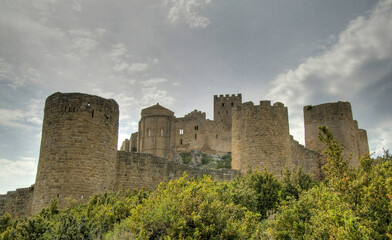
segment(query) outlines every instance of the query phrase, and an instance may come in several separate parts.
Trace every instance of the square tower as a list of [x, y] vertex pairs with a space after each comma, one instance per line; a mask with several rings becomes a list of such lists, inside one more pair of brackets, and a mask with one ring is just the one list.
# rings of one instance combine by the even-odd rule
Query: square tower
[[214, 121], [223, 123], [231, 127], [232, 121], [232, 109], [238, 106], [242, 106], [242, 94], [238, 94], [238, 95], [233, 94], [231, 95], [228, 94], [224, 95], [214, 95]]

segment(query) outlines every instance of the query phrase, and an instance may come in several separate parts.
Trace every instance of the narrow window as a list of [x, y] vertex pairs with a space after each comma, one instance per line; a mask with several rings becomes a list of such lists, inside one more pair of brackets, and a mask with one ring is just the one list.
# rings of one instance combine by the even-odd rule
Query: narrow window
[[57, 198], [61, 197], [60, 196], [60, 194], [57, 194]]
[[222, 103], [222, 107], [224, 107], [224, 103]]
[[92, 119], [94, 116], [94, 110], [92, 110]]
[[180, 140], [180, 145], [182, 145], [183, 144], [183, 140], [181, 138]]
[[218, 110], [218, 115], [220, 115], [220, 112]]
[[218, 138], [218, 134], [216, 134], [216, 138]]
[[198, 125], [194, 125], [196, 126], [194, 128], [196, 132], [198, 129]]
[[183, 129], [179, 129], [179, 134], [182, 135], [183, 135], [184, 131]]
[[87, 105], [89, 108], [91, 105], [90, 101]]
[[162, 127], [161, 131], [161, 135], [162, 137], [164, 133], [164, 129]]
[[197, 138], [197, 134], [195, 134], [195, 141]]
[[234, 106], [233, 102], [232, 101], [231, 106]]
[[148, 137], [152, 136], [151, 135], [151, 129], [148, 129]]

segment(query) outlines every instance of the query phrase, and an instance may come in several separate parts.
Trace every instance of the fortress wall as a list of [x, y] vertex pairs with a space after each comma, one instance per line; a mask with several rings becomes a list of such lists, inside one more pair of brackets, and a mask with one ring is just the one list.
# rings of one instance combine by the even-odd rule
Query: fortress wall
[[310, 150], [306, 148], [297, 141], [292, 138], [292, 135], [291, 137], [291, 160], [294, 166], [298, 166], [303, 168], [304, 172], [305, 172], [312, 175], [316, 179], [320, 179], [321, 177], [321, 155], [314, 151]]
[[47, 98], [45, 106], [40, 154], [32, 206], [32, 212], [36, 213], [42, 208], [49, 205], [51, 199], [58, 198], [60, 207], [65, 207], [68, 197], [79, 199], [87, 199], [90, 195], [101, 192], [107, 189], [113, 189], [116, 175], [117, 138], [118, 134], [119, 111], [118, 104], [113, 100], [80, 93], [55, 93]]
[[0, 195], [0, 216], [2, 216], [7, 213], [8, 213], [15, 217], [26, 216], [30, 215], [31, 213], [32, 198], [33, 196], [34, 188], [32, 185], [31, 187], [25, 188], [16, 189], [15, 191], [10, 191], [3, 195]]
[[121, 147], [120, 148], [121, 151], [128, 151], [129, 153], [130, 149], [130, 141], [129, 139], [125, 139], [122, 143]]
[[359, 140], [358, 143], [358, 151], [360, 156], [366, 155], [369, 154], [369, 147], [368, 142], [367, 131], [363, 129], [358, 129]]
[[[221, 154], [231, 152], [231, 130], [228, 126], [223, 123], [218, 123], [214, 121], [208, 120], [201, 118], [189, 118], [186, 117], [182, 118], [176, 118], [174, 125], [173, 137], [175, 144], [175, 153], [188, 152], [192, 150], [198, 150], [206, 153], [215, 154]], [[182, 129], [182, 134], [180, 133], [180, 129]]]
[[357, 166], [359, 163], [356, 156], [359, 156], [358, 145], [360, 141], [357, 121], [353, 121], [351, 106], [349, 102], [338, 102], [336, 103], [328, 103], [315, 106], [305, 106], [304, 109], [305, 133], [305, 144], [306, 148], [313, 150], [321, 154], [323, 153], [325, 146], [318, 138], [319, 129], [317, 128], [321, 125], [327, 126], [331, 131], [335, 139], [340, 143], [343, 148], [343, 155], [347, 160], [352, 155], [350, 162], [350, 166]]
[[130, 139], [130, 151], [136, 152], [137, 150], [137, 144], [138, 136], [138, 132], [134, 132], [136, 133], [132, 133]]
[[268, 171], [272, 171], [279, 176], [285, 168], [291, 166], [291, 145], [290, 140], [287, 108], [281, 103], [275, 103], [272, 107], [270, 101], [261, 101], [260, 104], [255, 106], [252, 102], [245, 103], [240, 106], [235, 108], [233, 112], [232, 129], [232, 168], [245, 173], [250, 165], [254, 171], [256, 169], [263, 170], [265, 167]]
[[242, 104], [242, 94], [238, 94], [238, 95], [233, 94], [231, 95], [227, 94], [225, 95], [214, 95], [214, 121], [228, 125], [231, 127], [232, 121], [232, 109]]
[[222, 180], [230, 180], [234, 178], [238, 172], [230, 169], [221, 169], [217, 170], [213, 169], [202, 169], [188, 165], [169, 161], [166, 159], [157, 157], [150, 154], [137, 153], [133, 153], [121, 151], [118, 151], [117, 155], [118, 159], [118, 167], [116, 189], [125, 189], [144, 188], [150, 190], [155, 188], [160, 182], [175, 179], [181, 177], [185, 171], [192, 177], [207, 175], [211, 175], [213, 179]]

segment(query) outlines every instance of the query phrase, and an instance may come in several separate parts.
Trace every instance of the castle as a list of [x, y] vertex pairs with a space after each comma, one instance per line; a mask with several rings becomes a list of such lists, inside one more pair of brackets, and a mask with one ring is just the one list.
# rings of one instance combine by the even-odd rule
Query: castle
[[[162, 181], [178, 178], [185, 171], [191, 176], [211, 175], [214, 179], [225, 180], [231, 179], [236, 175], [249, 169], [266, 169], [280, 176], [284, 169], [299, 166], [316, 178], [320, 177], [320, 170], [323, 163], [322, 146], [317, 137], [319, 124], [329, 126], [336, 139], [344, 146], [344, 156], [352, 155], [350, 164], [354, 166], [358, 165], [357, 157], [369, 152], [366, 130], [358, 129], [358, 122], [353, 120], [350, 102], [329, 103], [304, 107], [305, 133], [305, 148], [290, 136], [287, 107], [278, 102], [271, 105], [270, 101], [261, 101], [259, 105], [255, 105], [251, 102], [242, 103], [242, 95], [214, 95], [214, 120], [206, 119], [206, 114], [196, 110], [180, 118], [175, 117], [174, 112], [158, 104], [142, 110], [138, 133], [131, 134], [130, 138], [124, 141], [119, 152], [117, 148], [119, 115], [119, 107], [115, 100], [81, 93], [58, 93], [48, 96], [45, 105], [40, 154], [35, 184], [28, 188], [19, 189], [0, 196], [0, 216], [7, 212], [17, 216], [38, 213], [42, 208], [48, 206], [52, 198], [57, 198], [60, 207], [65, 207], [71, 199], [87, 200], [91, 195], [109, 190], [141, 188], [152, 189]], [[177, 154], [194, 150], [217, 155], [232, 152], [232, 169], [203, 169], [173, 161]]]

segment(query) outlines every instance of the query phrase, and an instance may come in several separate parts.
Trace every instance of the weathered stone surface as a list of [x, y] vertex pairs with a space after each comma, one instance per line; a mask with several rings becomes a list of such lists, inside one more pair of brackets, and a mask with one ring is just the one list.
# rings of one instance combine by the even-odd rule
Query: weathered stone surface
[[271, 106], [270, 101], [262, 101], [259, 105], [255, 105], [251, 102], [247, 102], [235, 108], [233, 112], [232, 123], [232, 168], [240, 171], [244, 173], [250, 168], [253, 170], [263, 170], [265, 167], [268, 171], [272, 171], [280, 176], [286, 167], [290, 168], [292, 166], [291, 157], [291, 145], [289, 131], [287, 106], [286, 108], [280, 102]]
[[[329, 103], [316, 106], [304, 106], [306, 148], [293, 139], [289, 132], [287, 107], [278, 102], [271, 105], [271, 101], [262, 101], [256, 106], [252, 102], [242, 103], [242, 95], [214, 95], [214, 120], [206, 119], [206, 113], [195, 110], [181, 118], [175, 118], [174, 112], [157, 104], [142, 110], [138, 133], [134, 133], [123, 144], [121, 149], [126, 151], [117, 151], [119, 109], [115, 100], [79, 93], [55, 93], [47, 98], [45, 106], [40, 155], [35, 186], [21, 189], [0, 196], [0, 214], [9, 213], [18, 216], [39, 212], [40, 209], [49, 205], [51, 199], [58, 198], [60, 208], [65, 207], [70, 199], [86, 200], [93, 194], [109, 190], [141, 188], [154, 189], [160, 182], [182, 177], [184, 170], [191, 176], [211, 175], [214, 179], [229, 180], [241, 172], [246, 172], [248, 168], [271, 171], [280, 176], [285, 169], [300, 166], [308, 173], [313, 174], [317, 179], [321, 174], [320, 169], [324, 162], [322, 154], [323, 146], [318, 140], [318, 125], [325, 125], [329, 127], [336, 138], [345, 148], [345, 157], [351, 152], [355, 157], [369, 152], [366, 130], [358, 129], [358, 123], [352, 118], [351, 105], [346, 102]], [[224, 169], [219, 170], [203, 169], [178, 162], [178, 154], [193, 150], [214, 154], [222, 154], [232, 151], [232, 170]], [[351, 164], [355, 167], [358, 163], [354, 157]], [[194, 162], [201, 161], [195, 158]]]
[[64, 207], [67, 202], [66, 198], [83, 199], [88, 199], [92, 194], [114, 189], [117, 166], [117, 147], [119, 112], [118, 104], [112, 99], [108, 100], [101, 97], [78, 93], [55, 93], [47, 98], [45, 105], [40, 154], [32, 206], [32, 212], [37, 213], [42, 207], [47, 206], [53, 198], [58, 198], [60, 208]]
[[122, 151], [118, 151], [118, 163], [117, 180], [116, 189], [133, 189], [137, 188], [154, 189], [161, 181], [167, 181], [181, 177], [185, 171], [188, 173], [190, 177], [200, 177], [204, 175], [210, 175], [213, 179], [222, 180], [232, 180], [239, 172], [234, 170], [226, 169], [203, 169], [185, 164], [178, 163], [173, 161], [168, 161], [165, 159], [150, 154], [140, 153], [133, 153]]
[[354, 166], [358, 166], [359, 162], [357, 158], [364, 154], [369, 153], [369, 149], [366, 130], [358, 129], [358, 124], [356, 120], [353, 120], [351, 105], [349, 102], [339, 102], [333, 103], [327, 103], [314, 106], [305, 106], [304, 109], [305, 135], [305, 144], [306, 148], [310, 149], [322, 154], [324, 148], [324, 144], [322, 144], [318, 138], [318, 126], [325, 125], [330, 129], [335, 139], [340, 143], [344, 150], [342, 155], [348, 159], [352, 155], [350, 165]]
[[1, 216], [7, 213], [11, 214], [13, 216], [26, 216], [31, 214], [31, 207], [33, 194], [34, 190], [34, 186], [33, 186], [26, 188], [16, 189], [15, 191], [11, 191], [7, 192], [7, 194], [0, 195], [0, 216]]

